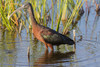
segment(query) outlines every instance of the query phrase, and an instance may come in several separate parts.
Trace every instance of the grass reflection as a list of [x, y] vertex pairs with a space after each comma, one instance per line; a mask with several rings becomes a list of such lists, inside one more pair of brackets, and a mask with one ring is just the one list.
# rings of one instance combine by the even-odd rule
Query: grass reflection
[[[0, 67], [2, 67], [3, 64], [15, 64], [16, 60], [16, 55], [15, 57], [16, 49], [15, 43], [10, 43], [12, 42], [16, 42], [15, 37], [16, 39], [16, 33], [12, 33], [8, 31], [1, 30], [0, 35], [3, 37], [0, 37], [0, 60], [1, 58], [0, 62], [0, 64], [1, 62]], [[12, 65], [11, 67], [13, 67]]]

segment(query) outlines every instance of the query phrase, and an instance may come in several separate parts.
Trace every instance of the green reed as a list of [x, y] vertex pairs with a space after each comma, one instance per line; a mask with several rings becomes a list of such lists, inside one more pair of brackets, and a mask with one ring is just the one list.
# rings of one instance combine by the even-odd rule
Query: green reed
[[[5, 29], [12, 31], [13, 30], [15, 26], [14, 25], [19, 23], [17, 22], [12, 21], [14, 22], [13, 23], [8, 20], [8, 16], [11, 15], [9, 14], [15, 10], [15, 7], [16, 3], [14, 3], [14, 0], [8, 0], [10, 1], [6, 0], [8, 1], [2, 0], [0, 2], [1, 5], [0, 10], [1, 18], [0, 19], [2, 19], [1, 24], [2, 22], [2, 26], [6, 28]], [[17, 19], [17, 16], [15, 14], [13, 17], [13, 21], [15, 19]]]
[[[76, 0], [76, 4], [75, 3], [73, 3], [73, 1], [71, 1], [70, 3], [73, 3], [72, 8], [73, 8], [73, 10], [70, 16], [69, 16], [69, 19], [66, 21], [67, 23], [66, 23], [66, 26], [64, 27], [64, 29], [63, 29], [63, 33], [65, 33], [67, 29], [69, 29], [70, 26], [71, 26], [72, 23], [72, 21], [75, 21], [75, 17], [77, 16], [79, 11], [83, 5], [84, 2], [82, 3], [82, 0], [78, 1], [78, 0]], [[75, 4], [75, 5], [74, 5]]]
[[53, 23], [54, 19], [53, 21], [54, 15], [54, 4], [53, 0], [51, 0], [52, 2], [52, 22], [51, 27], [53, 30]]
[[[30, 2], [32, 4], [35, 16], [36, 19], [39, 24], [43, 24], [43, 25], [47, 26], [47, 16], [49, 13], [51, 18], [52, 16], [51, 21], [51, 27], [53, 30], [54, 26], [55, 25], [56, 25], [56, 31], [59, 31], [60, 25], [62, 20], [66, 20], [66, 24], [63, 30], [64, 33], [66, 30], [67, 29], [71, 26], [73, 20], [75, 20], [75, 18], [77, 15], [82, 6], [83, 5], [82, 0], [75, 0], [75, 3], [74, 0], [52, 0], [51, 1], [51, 6], [48, 6], [50, 3], [46, 3], [49, 1], [51, 0], [49, 0], [25, 0], [25, 2]], [[4, 1], [6, 0], [1, 0], [0, 3], [1, 4], [0, 11], [0, 16], [1, 14], [0, 18], [2, 19], [1, 23], [2, 22], [0, 25], [3, 24], [1, 25], [7, 28], [5, 29], [12, 30], [10, 31], [17, 29], [15, 28], [19, 28], [20, 32], [21, 31], [23, 26], [27, 31], [28, 33], [27, 23], [24, 22], [28, 22], [29, 26], [29, 28], [33, 28], [31, 27], [32, 25], [33, 24], [28, 21], [28, 18], [25, 17], [26, 16], [28, 15], [22, 14], [20, 14], [24, 12], [19, 12], [13, 15], [13, 16], [10, 20], [10, 22], [7, 17], [16, 9], [23, 4], [20, 0], [10, 0]], [[58, 16], [57, 17], [55, 20], [54, 17], [55, 19], [54, 15]], [[54, 24], [55, 22], [54, 21], [58, 22], [56, 24]], [[55, 5], [57, 9], [55, 10], [54, 6], [55, 8]], [[56, 13], [56, 15], [54, 11], [58, 12]], [[20, 24], [19, 22], [18, 20], [20, 20]], [[52, 11], [51, 13], [49, 12]], [[18, 5], [17, 3], [18, 1]], [[67, 17], [67, 21], [66, 19]], [[23, 17], [24, 15], [24, 18]]]
[[10, 25], [9, 21], [6, 17], [7, 14], [5, 12], [7, 7], [4, 6], [8, 4], [3, 2], [5, 1], [0, 1], [1, 4], [0, 7], [1, 5], [0, 10], [0, 14], [2, 18], [2, 22], [4, 23], [2, 23], [4, 27], [5, 25], [8, 30], [12, 29]]
[[60, 9], [60, 17], [59, 17], [56, 29], [56, 31], [59, 31], [59, 28], [62, 15], [63, 9], [63, 2], [65, 2], [61, 0]]

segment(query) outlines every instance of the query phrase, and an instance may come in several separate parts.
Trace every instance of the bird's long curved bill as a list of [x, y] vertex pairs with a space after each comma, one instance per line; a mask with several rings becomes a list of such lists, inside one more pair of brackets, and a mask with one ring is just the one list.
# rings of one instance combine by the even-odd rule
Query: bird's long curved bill
[[21, 7], [20, 7], [13, 12], [8, 18], [9, 20], [11, 16], [12, 17], [13, 14], [23, 9], [25, 7], [23, 6]]

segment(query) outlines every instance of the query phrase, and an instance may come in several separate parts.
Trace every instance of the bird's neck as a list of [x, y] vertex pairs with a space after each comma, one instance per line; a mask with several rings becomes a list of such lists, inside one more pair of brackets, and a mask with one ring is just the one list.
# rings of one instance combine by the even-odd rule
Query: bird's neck
[[34, 13], [32, 7], [30, 7], [29, 13], [30, 19], [32, 23], [32, 26], [36, 26], [38, 24], [35, 18]]

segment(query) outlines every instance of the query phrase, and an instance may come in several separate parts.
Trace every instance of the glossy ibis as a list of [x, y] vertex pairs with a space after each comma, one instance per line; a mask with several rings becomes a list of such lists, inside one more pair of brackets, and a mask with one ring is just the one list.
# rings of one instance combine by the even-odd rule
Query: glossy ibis
[[49, 46], [52, 51], [53, 49], [53, 45], [67, 44], [72, 45], [76, 43], [73, 41], [73, 40], [66, 36], [57, 32], [56, 31], [49, 28], [41, 25], [37, 23], [36, 19], [35, 18], [33, 9], [31, 3], [26, 3], [20, 7], [13, 12], [9, 17], [10, 18], [13, 14], [22, 9], [27, 9], [27, 10], [29, 13], [29, 17], [31, 18], [32, 26], [32, 30], [35, 37], [39, 40], [45, 44], [46, 49], [48, 49]]

